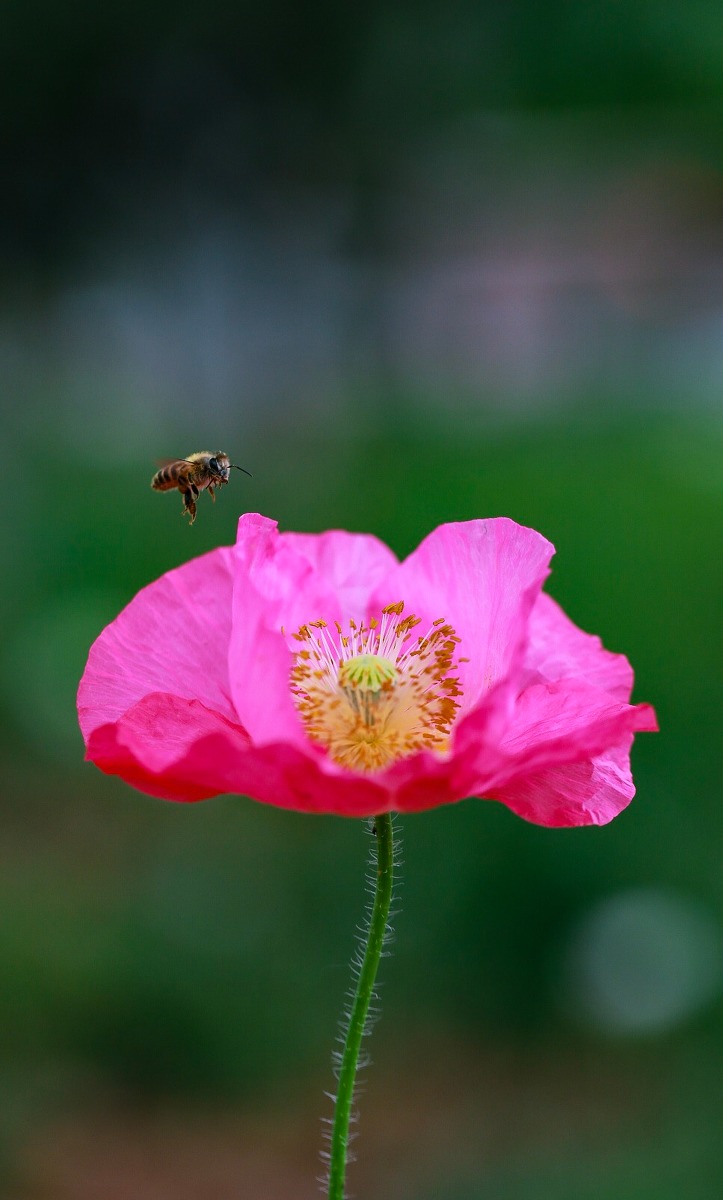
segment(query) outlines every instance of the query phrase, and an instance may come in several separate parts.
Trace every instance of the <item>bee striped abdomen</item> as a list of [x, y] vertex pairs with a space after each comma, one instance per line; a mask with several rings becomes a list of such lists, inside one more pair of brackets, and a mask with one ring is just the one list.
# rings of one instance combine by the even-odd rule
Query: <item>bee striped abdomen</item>
[[182, 470], [185, 464], [179, 463], [171, 463], [161, 468], [153, 477], [151, 481], [151, 485], [152, 489], [162, 491], [173, 489], [179, 487], [179, 484], [183, 489], [185, 472]]

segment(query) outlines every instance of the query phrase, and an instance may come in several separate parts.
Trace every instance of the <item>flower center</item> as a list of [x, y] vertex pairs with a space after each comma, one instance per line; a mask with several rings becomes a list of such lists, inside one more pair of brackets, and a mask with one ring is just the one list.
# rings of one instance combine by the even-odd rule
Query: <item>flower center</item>
[[435, 621], [424, 636], [414, 636], [412, 632], [421, 622], [415, 615], [404, 617], [402, 601], [383, 608], [380, 621], [374, 618], [366, 624], [350, 620], [347, 633], [337, 621], [333, 630], [321, 619], [302, 625], [293, 638], [302, 645], [296, 652], [291, 674], [291, 688], [299, 715], [308, 737], [326, 747], [331, 757], [343, 767], [364, 772], [379, 770], [422, 749], [443, 753], [448, 747], [451, 728], [459, 707], [460, 688], [455, 657], [460, 638], [443, 617]]
[[340, 663], [338, 674], [338, 682], [343, 689], [356, 689], [377, 692], [382, 688], [385, 683], [393, 683], [397, 677], [397, 669], [390, 660], [377, 654], [365, 653], [346, 660]]

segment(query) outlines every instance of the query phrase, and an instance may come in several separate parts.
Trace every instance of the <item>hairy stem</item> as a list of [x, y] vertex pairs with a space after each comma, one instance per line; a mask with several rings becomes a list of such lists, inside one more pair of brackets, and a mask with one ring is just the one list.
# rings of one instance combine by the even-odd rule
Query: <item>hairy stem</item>
[[328, 1186], [328, 1200], [343, 1200], [345, 1193], [345, 1181], [355, 1081], [362, 1039], [367, 1031], [370, 1004], [374, 996], [374, 986], [378, 968], [387, 934], [394, 878], [394, 839], [391, 813], [375, 817], [372, 831], [376, 839], [376, 853], [372, 852], [372, 865], [376, 877], [367, 937], [360, 965], [338, 1072], [338, 1083], [330, 1144]]

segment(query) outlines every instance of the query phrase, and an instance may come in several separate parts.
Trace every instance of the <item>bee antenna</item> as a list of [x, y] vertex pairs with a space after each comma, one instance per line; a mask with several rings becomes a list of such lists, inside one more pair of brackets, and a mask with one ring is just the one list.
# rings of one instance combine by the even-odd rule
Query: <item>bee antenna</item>
[[252, 474], [244, 468], [239, 466], [235, 464], [230, 463], [229, 466], [239, 470], [245, 473], [250, 477], [252, 477]]

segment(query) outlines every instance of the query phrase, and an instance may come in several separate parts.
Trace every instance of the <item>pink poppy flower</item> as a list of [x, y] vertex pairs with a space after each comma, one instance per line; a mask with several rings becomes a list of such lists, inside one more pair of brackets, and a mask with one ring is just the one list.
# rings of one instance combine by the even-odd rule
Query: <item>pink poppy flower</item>
[[550, 827], [608, 823], [635, 794], [628, 760], [634, 732], [657, 729], [652, 708], [629, 703], [633, 674], [625, 657], [605, 651], [597, 638], [580, 631], [541, 589], [554, 548], [543, 536], [504, 517], [449, 524], [436, 528], [403, 563], [374, 536], [332, 531], [319, 535], [279, 533], [274, 521], [249, 513], [239, 520], [237, 543], [194, 559], [143, 589], [95, 641], [80, 686], [77, 706], [89, 761], [153, 796], [191, 802], [229, 791], [293, 810], [361, 817], [389, 811], [413, 812], [471, 796], [499, 800], [525, 819]]

